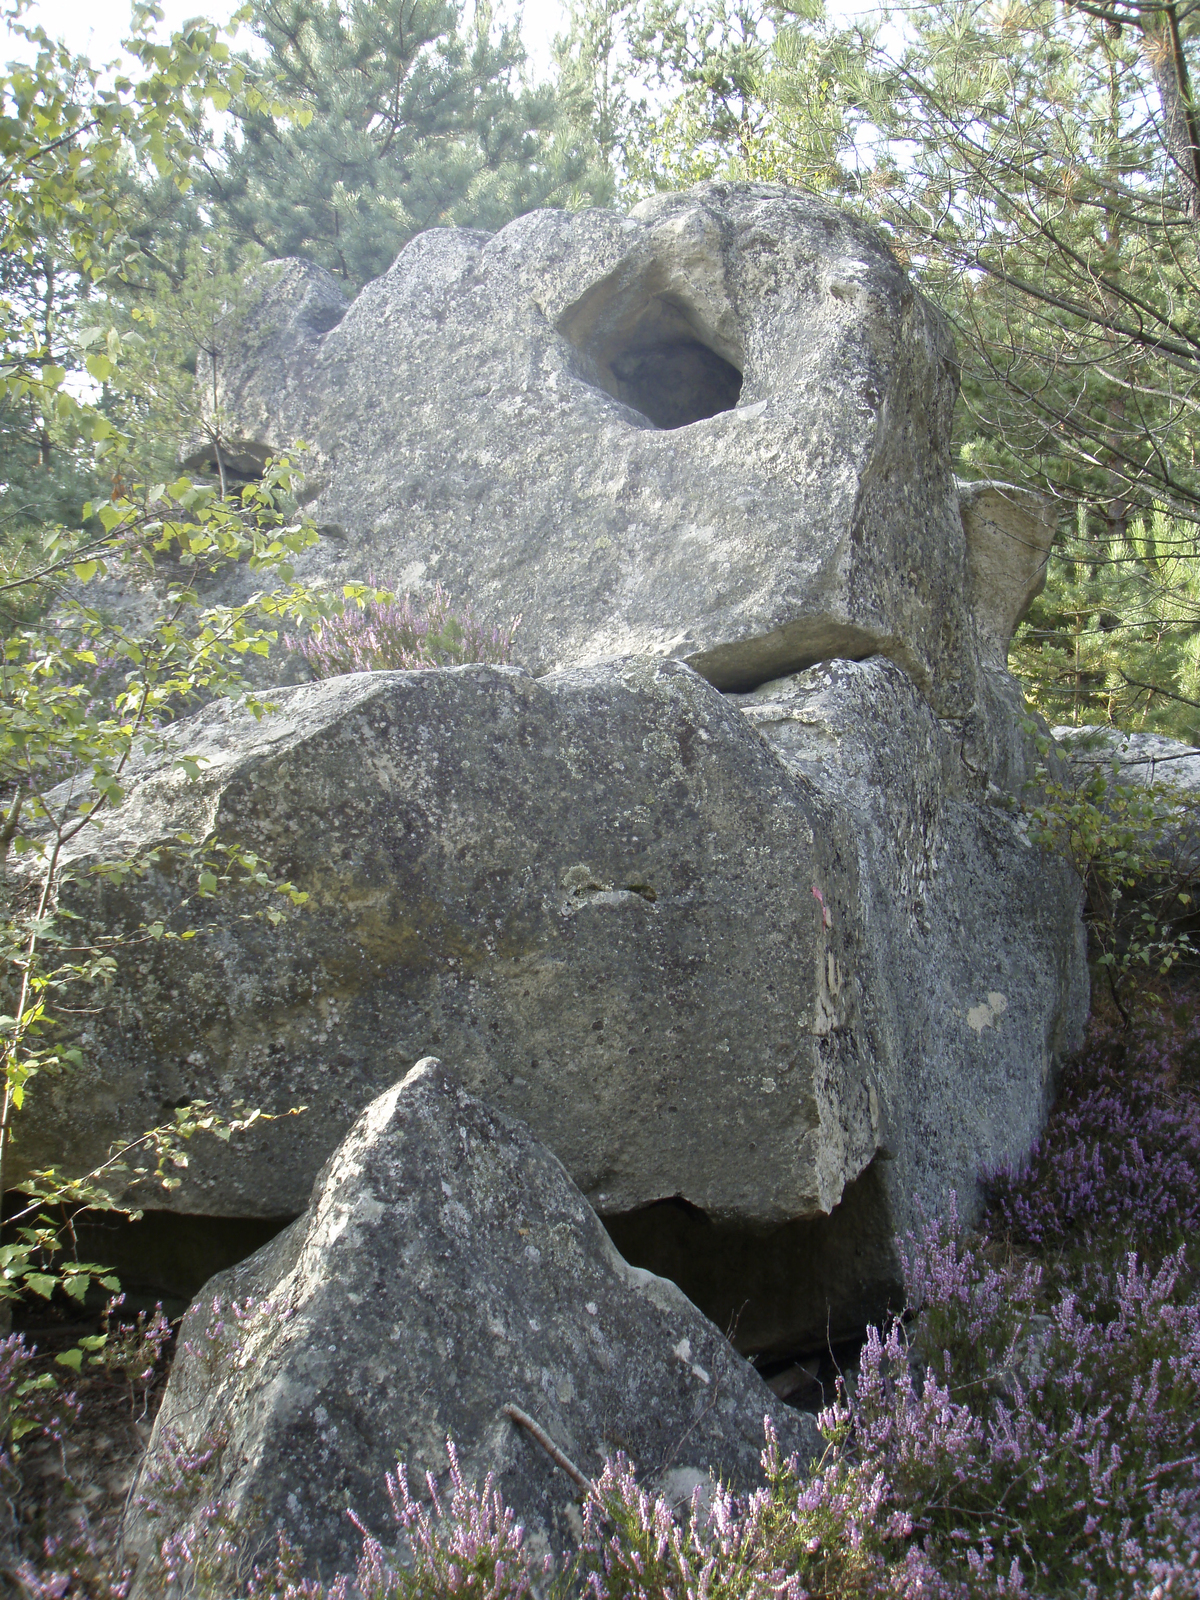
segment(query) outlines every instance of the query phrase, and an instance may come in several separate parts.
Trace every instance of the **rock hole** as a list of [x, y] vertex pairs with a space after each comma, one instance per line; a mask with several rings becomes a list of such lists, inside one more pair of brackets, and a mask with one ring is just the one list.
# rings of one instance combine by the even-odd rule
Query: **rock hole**
[[234, 440], [224, 442], [219, 446], [220, 458], [218, 460], [218, 446], [210, 440], [187, 456], [181, 463], [182, 470], [219, 478], [223, 467], [227, 482], [241, 484], [260, 481], [264, 474], [266, 463], [275, 452], [267, 446], [255, 441]]
[[858, 1337], [827, 1346], [824, 1350], [771, 1359], [759, 1359], [754, 1364], [768, 1386], [781, 1401], [795, 1409], [816, 1414], [835, 1402], [838, 1396], [839, 1380], [856, 1377], [865, 1338]]
[[733, 365], [698, 340], [681, 339], [631, 347], [614, 357], [609, 366], [616, 381], [616, 397], [648, 417], [658, 428], [669, 431], [734, 408], [741, 390], [743, 376]]
[[[300, 317], [302, 325], [317, 335], [322, 336], [340, 324], [349, 308], [349, 302], [343, 301], [327, 300], [313, 303]], [[340, 292], [334, 289], [335, 294]]]
[[848, 1186], [831, 1215], [793, 1221], [771, 1230], [755, 1230], [742, 1224], [713, 1221], [702, 1209], [677, 1196], [635, 1210], [600, 1218], [617, 1248], [627, 1262], [672, 1280], [761, 1369], [790, 1364], [805, 1352], [820, 1353], [860, 1338], [868, 1323], [883, 1324], [889, 1312], [904, 1307], [903, 1275], [895, 1247], [895, 1224], [878, 1160]]
[[701, 317], [674, 296], [654, 293], [646, 283], [616, 287], [604, 282], [594, 287], [559, 319], [558, 329], [578, 351], [582, 376], [663, 430], [674, 430], [734, 408], [742, 390], [741, 352], [705, 328]]

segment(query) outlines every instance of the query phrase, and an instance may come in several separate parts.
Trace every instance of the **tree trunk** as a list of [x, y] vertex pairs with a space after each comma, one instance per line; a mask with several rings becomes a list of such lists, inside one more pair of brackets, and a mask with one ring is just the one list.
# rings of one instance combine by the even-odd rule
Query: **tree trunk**
[[1181, 37], [1175, 0], [1163, 5], [1147, 6], [1141, 13], [1142, 51], [1153, 77], [1160, 100], [1164, 136], [1168, 153], [1178, 173], [1185, 214], [1194, 221], [1200, 220], [1200, 139], [1188, 65]]

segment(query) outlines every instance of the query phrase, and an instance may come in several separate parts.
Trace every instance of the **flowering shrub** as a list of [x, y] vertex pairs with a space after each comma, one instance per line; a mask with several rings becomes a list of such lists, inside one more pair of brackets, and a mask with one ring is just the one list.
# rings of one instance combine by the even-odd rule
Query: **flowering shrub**
[[1200, 1237], [1200, 1093], [1191, 1066], [1200, 1051], [1200, 1008], [1177, 992], [1161, 1004], [1143, 1004], [1128, 1029], [1103, 1016], [1093, 1018], [1086, 1048], [1066, 1070], [1048, 1128], [1021, 1170], [997, 1173], [991, 1181], [991, 1230], [1022, 1246], [1039, 1250], [1070, 1248], [1091, 1256], [1115, 1246], [1117, 1255], [1132, 1247], [1145, 1257], [1160, 1257], [1180, 1243]]
[[678, 1517], [664, 1500], [638, 1487], [632, 1466], [623, 1456], [607, 1463], [584, 1509], [584, 1536], [566, 1588], [596, 1600], [659, 1600], [663, 1597], [705, 1596], [715, 1600], [805, 1600], [809, 1596], [900, 1594], [892, 1581], [898, 1569], [906, 1582], [922, 1565], [906, 1558], [905, 1542], [912, 1523], [886, 1505], [886, 1486], [870, 1464], [850, 1460], [836, 1442], [810, 1479], [796, 1460], [783, 1461], [769, 1420], [762, 1462], [768, 1486], [742, 1498], [715, 1484], [706, 1509], [697, 1494], [687, 1515]]
[[29, 1346], [22, 1335], [14, 1334], [0, 1341], [0, 1481], [6, 1481], [13, 1472], [21, 1441], [28, 1433], [47, 1432], [57, 1440], [68, 1422], [74, 1401], [61, 1396], [53, 1378], [35, 1371], [36, 1349]]
[[[123, 1296], [110, 1301], [102, 1317], [100, 1335], [85, 1336], [50, 1360], [16, 1334], [0, 1343], [0, 1489], [9, 1519], [0, 1522], [0, 1591], [33, 1600], [125, 1600], [132, 1574], [113, 1559], [112, 1545], [117, 1513], [125, 1495], [121, 1485], [111, 1481], [118, 1466], [113, 1410], [126, 1412], [129, 1432], [146, 1416], [153, 1390], [162, 1379], [162, 1356], [172, 1330], [161, 1312], [140, 1312], [132, 1322], [117, 1323]], [[91, 1425], [96, 1410], [105, 1454], [101, 1466], [109, 1493], [80, 1474], [79, 1434]], [[50, 1505], [43, 1498], [47, 1480], [59, 1491]], [[78, 1393], [63, 1388], [68, 1372], [81, 1384]]]
[[317, 678], [325, 678], [352, 672], [396, 669], [417, 670], [477, 662], [499, 665], [509, 664], [518, 618], [506, 630], [478, 622], [469, 608], [457, 612], [439, 584], [425, 609], [415, 607], [407, 595], [402, 601], [385, 591], [365, 590], [339, 614], [322, 620], [306, 639], [286, 638], [285, 644], [302, 655]]
[[862, 1459], [875, 1462], [942, 1574], [968, 1581], [994, 1565], [1015, 1594], [1124, 1594], [1154, 1570], [1177, 1567], [1176, 1585], [1187, 1575], [1179, 1553], [1200, 1549], [1200, 1306], [1186, 1297], [1182, 1251], [1153, 1272], [1130, 1255], [1124, 1267], [1092, 1285], [1095, 1303], [1112, 1302], [1111, 1316], [1085, 1315], [1075, 1294], [1062, 1291], [1046, 1317], [1038, 1314], [1041, 1271], [1025, 1264], [995, 1268], [942, 1224], [931, 1224], [912, 1250], [908, 1272], [927, 1297], [915, 1345], [924, 1361], [917, 1371], [899, 1323], [883, 1338], [872, 1329], [863, 1355], [856, 1402], [847, 1411]]
[[[1086, 1317], [1073, 1294], [1061, 1294], [1048, 1318], [1038, 1312], [1042, 1275], [1031, 1266], [993, 1267], [947, 1223], [934, 1222], [913, 1243], [907, 1271], [926, 1299], [913, 1339], [900, 1320], [868, 1334], [853, 1395], [845, 1391], [819, 1419], [829, 1447], [810, 1474], [798, 1460], [783, 1461], [768, 1423], [764, 1489], [741, 1497], [716, 1484], [682, 1515], [640, 1485], [624, 1457], [608, 1462], [584, 1503], [581, 1548], [571, 1561], [535, 1563], [490, 1478], [479, 1490], [465, 1482], [451, 1441], [449, 1503], [428, 1478], [428, 1507], [412, 1496], [404, 1467], [387, 1480], [397, 1525], [399, 1558], [365, 1527], [359, 1568], [326, 1588], [298, 1577], [299, 1558], [285, 1546], [274, 1566], [243, 1579], [252, 1540], [211, 1504], [162, 1545], [164, 1562], [179, 1594], [250, 1594], [263, 1600], [526, 1600], [540, 1582], [588, 1600], [918, 1600], [1021, 1597], [1200, 1595], [1200, 1307], [1182, 1296], [1182, 1254], [1152, 1272], [1132, 1257], [1108, 1286], [1115, 1312], [1105, 1320]], [[186, 1494], [209, 1473], [212, 1451], [178, 1457], [167, 1495]]]
[[[363, 1535], [363, 1550], [354, 1579], [340, 1578], [329, 1591], [329, 1600], [419, 1600], [476, 1600], [524, 1600], [533, 1593], [536, 1566], [524, 1546], [524, 1531], [504, 1505], [490, 1474], [480, 1489], [465, 1483], [452, 1439], [447, 1441], [452, 1496], [445, 1507], [432, 1474], [426, 1475], [432, 1513], [411, 1494], [404, 1464], [387, 1477], [388, 1492], [410, 1565], [387, 1560], [382, 1544], [353, 1518]], [[542, 1576], [550, 1574], [554, 1560], [548, 1556], [537, 1566]]]
[[160, 1466], [147, 1509], [150, 1517], [167, 1516], [172, 1528], [158, 1542], [153, 1578], [165, 1592], [182, 1597], [234, 1596], [243, 1592], [255, 1569], [255, 1557], [266, 1543], [259, 1528], [237, 1518], [230, 1505], [214, 1492], [228, 1438], [222, 1433], [205, 1440], [192, 1450], [176, 1434], [168, 1433], [161, 1442]]

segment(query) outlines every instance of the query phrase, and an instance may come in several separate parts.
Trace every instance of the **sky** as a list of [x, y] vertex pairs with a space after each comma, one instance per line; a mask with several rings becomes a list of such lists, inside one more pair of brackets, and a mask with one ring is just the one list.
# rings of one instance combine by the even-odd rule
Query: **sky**
[[[43, 26], [49, 35], [62, 38], [71, 48], [95, 61], [117, 57], [121, 38], [129, 29], [129, 0], [38, 0], [22, 20]], [[541, 77], [548, 71], [552, 38], [564, 26], [565, 8], [560, 0], [523, 0], [523, 34], [534, 75]], [[160, 31], [171, 31], [188, 18], [200, 15], [223, 24], [237, 7], [236, 0], [159, 0], [166, 17]], [[11, 41], [9, 49], [0, 51], [5, 59], [21, 53]]]
[[[120, 38], [129, 30], [129, 0], [35, 0], [23, 20], [43, 26], [50, 35], [61, 38], [70, 48], [95, 62], [112, 60], [120, 55]], [[567, 0], [501, 0], [496, 9], [497, 16], [519, 17], [532, 77], [542, 80], [550, 74], [552, 39], [566, 26]], [[220, 23], [226, 22], [242, 0], [158, 0], [166, 16], [159, 32], [168, 32], [197, 14]], [[827, 0], [826, 9], [831, 20], [843, 24], [873, 9], [878, 0]], [[21, 41], [0, 37], [0, 60], [26, 53]], [[244, 29], [237, 46], [247, 48], [254, 42]]]

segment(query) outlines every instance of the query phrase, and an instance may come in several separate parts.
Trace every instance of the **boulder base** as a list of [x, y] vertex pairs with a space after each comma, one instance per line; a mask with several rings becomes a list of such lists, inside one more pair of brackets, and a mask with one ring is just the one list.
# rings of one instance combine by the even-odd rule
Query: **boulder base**
[[[1077, 1038], [1087, 998], [1076, 879], [1027, 841], [1017, 816], [987, 798], [986, 773], [1019, 758], [938, 719], [893, 662], [831, 663], [735, 702], [679, 663], [633, 660], [542, 677], [487, 667], [353, 676], [278, 692], [278, 712], [260, 722], [217, 704], [178, 728], [179, 743], [204, 764], [198, 783], [168, 768], [137, 770], [102, 839], [106, 854], [159, 847], [180, 831], [240, 840], [312, 896], [277, 929], [237, 895], [190, 903], [193, 877], [166, 848], [146, 876], [99, 888], [76, 861], [71, 904], [106, 929], [203, 927], [194, 940], [121, 945], [108, 1005], [86, 1028], [87, 1068], [40, 1094], [22, 1123], [20, 1153], [33, 1165], [65, 1157], [82, 1168], [183, 1100], [244, 1100], [274, 1113], [307, 1106], [227, 1146], [194, 1140], [180, 1187], [163, 1201], [184, 1214], [276, 1218], [301, 1212], [317, 1171], [364, 1107], [433, 1048], [452, 1056], [469, 1090], [528, 1123], [638, 1258], [684, 1283], [747, 1351], [792, 1350], [877, 1313], [900, 1292], [896, 1239], [954, 1189], [969, 1216], [981, 1171], [1020, 1160], [1039, 1131], [1057, 1056]], [[681, 1230], [667, 1201], [704, 1226]]]

